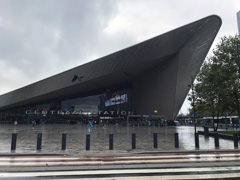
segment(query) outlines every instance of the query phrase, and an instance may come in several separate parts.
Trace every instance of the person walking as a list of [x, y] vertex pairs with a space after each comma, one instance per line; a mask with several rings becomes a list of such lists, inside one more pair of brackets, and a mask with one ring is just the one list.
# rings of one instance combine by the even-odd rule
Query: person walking
[[33, 129], [35, 129], [36, 121], [34, 120], [32, 120], [32, 125]]
[[94, 126], [92, 124], [89, 120], [88, 126], [89, 134], [91, 132], [91, 128]]

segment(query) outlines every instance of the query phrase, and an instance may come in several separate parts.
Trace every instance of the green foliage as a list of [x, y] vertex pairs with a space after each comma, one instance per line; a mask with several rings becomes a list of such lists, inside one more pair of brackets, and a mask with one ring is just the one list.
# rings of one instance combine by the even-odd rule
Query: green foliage
[[229, 135], [233, 135], [233, 133], [239, 133], [240, 131], [218, 131], [218, 133]]
[[223, 116], [225, 112], [231, 112], [231, 114], [240, 114], [239, 104], [240, 100], [240, 95], [239, 86], [240, 88], [238, 67], [236, 63], [232, 57], [237, 58], [237, 50], [236, 48], [237, 40], [240, 46], [240, 43], [237, 36], [232, 37], [232, 36], [227, 37], [222, 37], [220, 42], [213, 51], [213, 55], [204, 63], [197, 77], [197, 82], [194, 86], [194, 97], [191, 95], [189, 95], [189, 100], [192, 100], [193, 97], [195, 101], [195, 110], [203, 116]]

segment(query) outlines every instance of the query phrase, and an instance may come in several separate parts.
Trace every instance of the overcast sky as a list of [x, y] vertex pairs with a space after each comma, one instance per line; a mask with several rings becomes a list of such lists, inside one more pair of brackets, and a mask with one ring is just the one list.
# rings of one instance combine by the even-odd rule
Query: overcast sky
[[[212, 47], [218, 43], [220, 36], [237, 34], [237, 25], [236, 14], [240, 9], [240, 0], [0, 0], [0, 95], [56, 74], [87, 62], [130, 46], [184, 25], [210, 15], [214, 14], [219, 15], [222, 19], [223, 23], [219, 33]], [[185, 114], [189, 103], [185, 103], [181, 111]]]

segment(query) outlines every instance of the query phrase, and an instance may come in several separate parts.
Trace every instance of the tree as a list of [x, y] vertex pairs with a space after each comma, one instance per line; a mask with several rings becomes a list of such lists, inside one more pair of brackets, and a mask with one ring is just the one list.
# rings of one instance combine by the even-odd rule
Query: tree
[[[236, 45], [238, 40], [237, 36], [232, 37], [232, 36], [227, 37], [225, 36], [221, 38], [220, 42], [213, 51], [213, 55], [204, 63], [196, 79], [197, 83], [195, 86], [194, 91], [195, 97], [189, 96], [189, 99], [195, 98], [195, 109], [200, 113], [205, 116], [212, 115], [214, 124], [214, 117], [217, 117], [217, 123], [218, 121], [218, 117], [224, 115], [224, 112], [231, 112], [231, 114], [236, 114], [240, 115], [240, 95], [239, 86], [240, 88], [238, 67], [232, 59], [233, 56], [237, 57]], [[213, 129], [216, 131], [219, 124]]]

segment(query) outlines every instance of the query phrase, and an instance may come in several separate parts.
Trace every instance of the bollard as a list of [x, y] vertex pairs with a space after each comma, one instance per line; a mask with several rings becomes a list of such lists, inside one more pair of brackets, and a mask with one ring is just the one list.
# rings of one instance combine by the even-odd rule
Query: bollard
[[62, 150], [66, 150], [66, 134], [62, 134]]
[[18, 134], [14, 133], [12, 135], [11, 150], [16, 150], [16, 147], [17, 135]]
[[113, 134], [109, 134], [109, 150], [113, 150]]
[[41, 150], [42, 138], [42, 133], [38, 133], [37, 138], [37, 150]]
[[157, 133], [154, 133], [153, 136], [154, 141], [153, 144], [154, 144], [154, 148], [158, 148], [157, 135]]
[[219, 138], [218, 133], [214, 133], [215, 147], [215, 148], [219, 148]]
[[174, 133], [175, 141], [175, 148], [179, 148], [179, 140], [178, 133]]
[[86, 137], [86, 150], [90, 150], [90, 134], [87, 134]]
[[195, 133], [195, 148], [198, 149], [199, 149], [199, 134], [197, 133]]
[[209, 128], [208, 127], [204, 127], [204, 135], [205, 137], [209, 137]]
[[132, 134], [132, 149], [136, 149], [136, 134]]
[[238, 134], [237, 133], [233, 133], [234, 147], [236, 149], [238, 149]]

